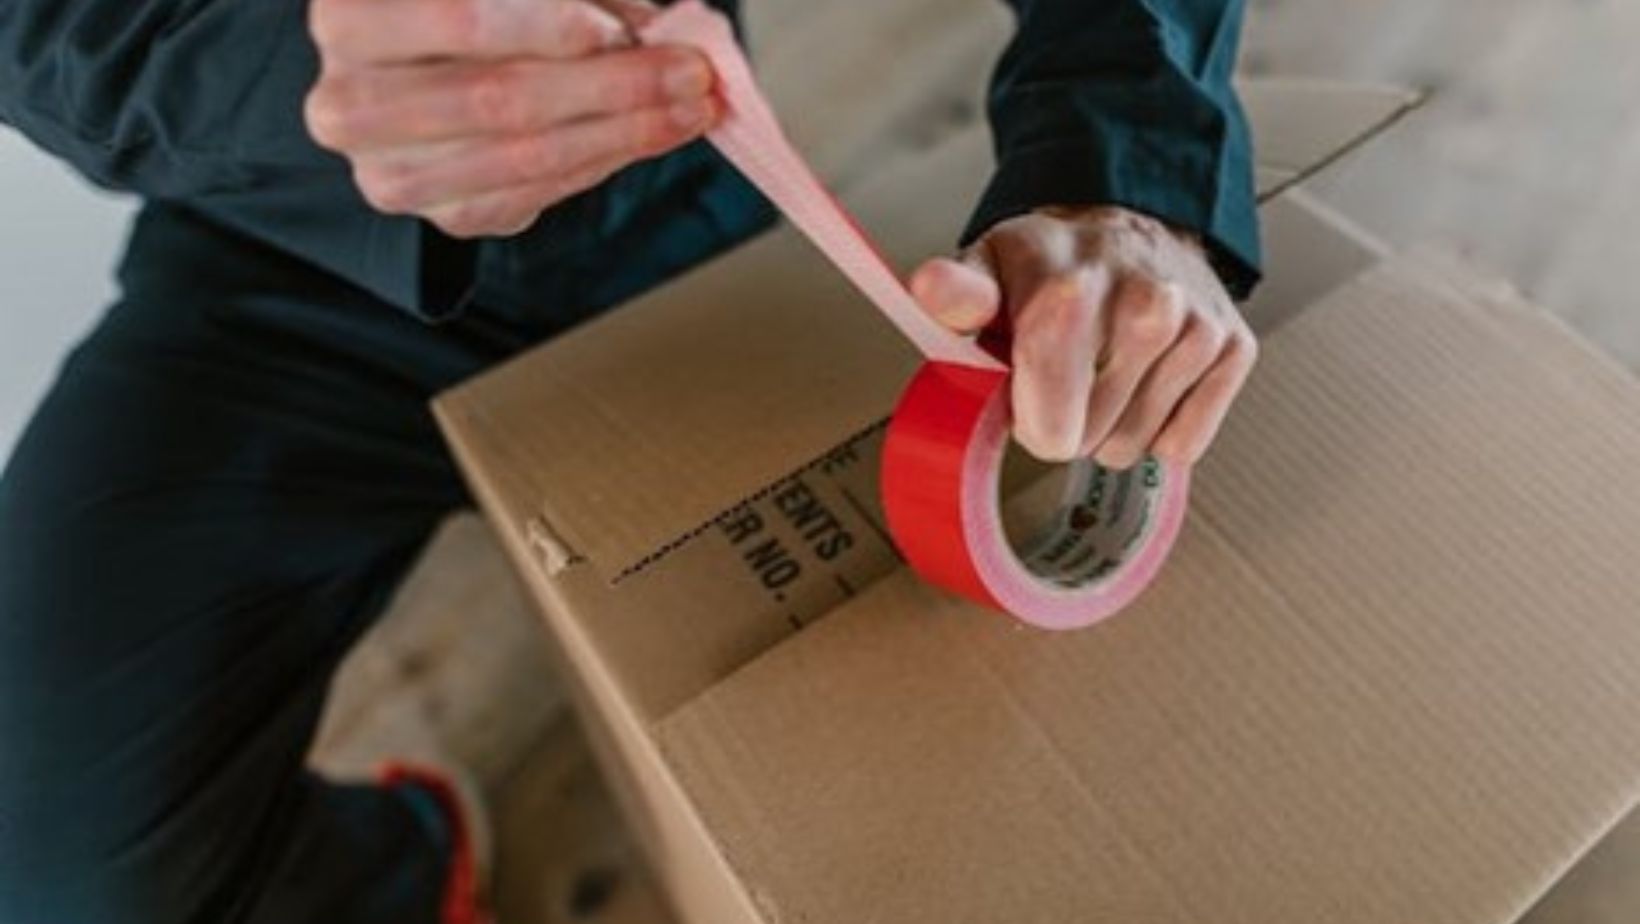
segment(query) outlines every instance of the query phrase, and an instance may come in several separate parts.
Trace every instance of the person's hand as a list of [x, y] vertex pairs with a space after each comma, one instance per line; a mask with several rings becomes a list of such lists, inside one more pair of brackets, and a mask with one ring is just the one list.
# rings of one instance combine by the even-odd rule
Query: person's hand
[[1170, 461], [1193, 464], [1207, 448], [1256, 360], [1257, 342], [1208, 262], [1199, 240], [1152, 218], [1118, 207], [1044, 209], [997, 224], [958, 259], [929, 260], [911, 277], [911, 290], [934, 318], [958, 332], [976, 332], [992, 323], [1003, 309], [1011, 332], [1012, 398], [1015, 438], [1032, 454], [1053, 462], [1091, 455], [1107, 468], [1129, 468], [1149, 453]]
[[454, 236], [508, 235], [525, 229], [549, 206], [591, 187], [631, 162], [662, 154], [701, 135], [717, 118], [710, 65], [698, 51], [675, 47], [633, 47], [625, 28], [654, 10], [637, 0], [608, 0], [603, 7], [584, 0], [312, 0], [308, 22], [321, 59], [321, 75], [306, 101], [305, 120], [316, 142], [347, 157], [360, 190], [371, 205], [386, 213], [419, 215]]

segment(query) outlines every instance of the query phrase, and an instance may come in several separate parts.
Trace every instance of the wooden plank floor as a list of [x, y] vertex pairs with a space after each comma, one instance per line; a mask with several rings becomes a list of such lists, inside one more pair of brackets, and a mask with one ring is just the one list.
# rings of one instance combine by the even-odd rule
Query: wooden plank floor
[[459, 762], [477, 776], [489, 795], [498, 849], [497, 896], [501, 920], [509, 924], [658, 924], [671, 920], [624, 830], [568, 706], [536, 618], [487, 527], [475, 514], [453, 518], [432, 542], [386, 616], [352, 653], [335, 682], [313, 761], [319, 769], [338, 777], [365, 777], [385, 757]]
[[[1250, 72], [1400, 82], [1434, 90], [1433, 102], [1388, 137], [1355, 156], [1312, 189], [1400, 249], [1431, 243], [1454, 248], [1508, 275], [1534, 300], [1557, 313], [1633, 368], [1640, 369], [1640, 316], [1629, 283], [1616, 269], [1640, 263], [1640, 60], [1630, 49], [1640, 32], [1640, 3], [1624, 0], [1547, 3], [1528, 0], [1254, 0], [1243, 63]], [[533, 618], [481, 522], [469, 516], [451, 522], [382, 625], [357, 650], [340, 676], [315, 761], [332, 773], [359, 773], [384, 756], [453, 752], [475, 767], [493, 793], [503, 857], [499, 886], [503, 924], [662, 924], [669, 918], [625, 836], [565, 705]], [[980, 117], [979, 95], [1009, 22], [994, 0], [748, 0], [751, 36], [765, 80], [796, 140], [836, 184], [847, 186], [887, 159], [923, 148]], [[1615, 924], [1640, 919], [1640, 823], [1626, 825], [1535, 911], [1530, 924]]]

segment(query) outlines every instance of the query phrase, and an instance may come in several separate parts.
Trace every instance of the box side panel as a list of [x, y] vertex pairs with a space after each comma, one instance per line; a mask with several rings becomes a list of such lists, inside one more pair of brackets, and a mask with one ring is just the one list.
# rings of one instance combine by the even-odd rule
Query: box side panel
[[[759, 924], [763, 920], [702, 825], [701, 820], [661, 760], [649, 729], [608, 673], [539, 565], [538, 551], [521, 530], [501, 530], [502, 544], [514, 564], [524, 575], [527, 588], [545, 615], [556, 652], [567, 665], [570, 688], [594, 749], [628, 821], [680, 917], [691, 924]], [[509, 504], [505, 482], [486, 477], [474, 479], [476, 494], [487, 515], [495, 519]], [[459, 463], [471, 474], [479, 465], [458, 442], [454, 448]], [[436, 409], [443, 427], [458, 427], [448, 406]]]
[[1126, 614], [1089, 632], [1053, 635], [1022, 629], [896, 574], [707, 692], [662, 725], [664, 749], [735, 869], [783, 918], [810, 921], [1175, 921], [1501, 924], [1515, 919], [1634, 803], [1640, 778], [1640, 575], [1640, 391], [1632, 380], [1493, 288], [1406, 263], [1376, 271], [1281, 328], [1211, 460], [1200, 468], [1191, 522], [1162, 580]]

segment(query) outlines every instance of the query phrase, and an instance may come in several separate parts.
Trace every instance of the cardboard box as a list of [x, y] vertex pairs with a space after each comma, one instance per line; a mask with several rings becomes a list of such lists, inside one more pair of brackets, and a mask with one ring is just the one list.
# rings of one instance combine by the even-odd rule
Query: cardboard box
[[[899, 566], [880, 526], [874, 487], [876, 437], [916, 357], [804, 242], [777, 231], [641, 300], [445, 395], [435, 409], [488, 515], [541, 606], [600, 754], [680, 913], [693, 922], [1450, 922], [1510, 922], [1632, 806], [1640, 778], [1640, 577], [1627, 561], [1640, 539], [1640, 393], [1629, 378], [1501, 291], [1442, 265], [1393, 262], [1355, 278], [1382, 253], [1291, 189], [1266, 205], [1271, 280], [1249, 311], [1269, 335], [1260, 369], [1197, 482], [1189, 525], [1160, 582], [1115, 621], [1073, 635], [1039, 633], [931, 590]], [[1403, 93], [1264, 83], [1247, 90], [1267, 192], [1293, 184], [1411, 103]], [[901, 264], [944, 249], [986, 171], [983, 138], [969, 137], [892, 171], [848, 199]]]

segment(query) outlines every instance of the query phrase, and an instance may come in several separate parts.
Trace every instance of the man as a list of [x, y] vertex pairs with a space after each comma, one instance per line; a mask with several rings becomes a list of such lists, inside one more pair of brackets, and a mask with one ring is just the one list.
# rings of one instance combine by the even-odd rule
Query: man
[[[766, 226], [768, 206], [698, 139], [719, 115], [707, 63], [685, 48], [635, 48], [626, 36], [652, 9], [631, 0], [246, 0], [9, 0], [0, 10], [0, 117], [98, 182], [147, 197], [120, 269], [121, 298], [65, 365], [0, 480], [0, 919], [12, 924], [478, 922], [465, 816], [439, 777], [403, 772], [377, 785], [334, 785], [302, 769], [335, 664], [378, 613], [436, 523], [469, 500], [424, 407], [433, 393], [632, 296]], [[1005, 311], [1012, 326], [1016, 437], [1049, 460], [1089, 454], [1118, 467], [1148, 452], [1189, 462], [1202, 454], [1251, 365], [1256, 348], [1230, 302], [1253, 284], [1258, 259], [1246, 125], [1230, 88], [1241, 0], [1014, 0], [1019, 29], [997, 70], [990, 110], [1000, 163], [953, 259], [931, 259], [911, 279], [920, 301], [949, 327], [975, 331]]]

